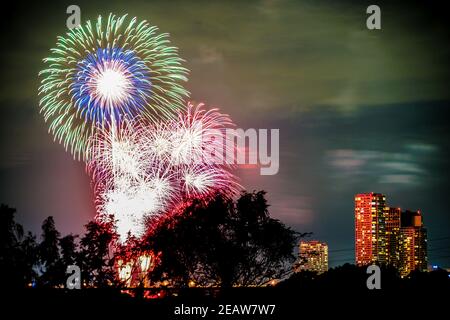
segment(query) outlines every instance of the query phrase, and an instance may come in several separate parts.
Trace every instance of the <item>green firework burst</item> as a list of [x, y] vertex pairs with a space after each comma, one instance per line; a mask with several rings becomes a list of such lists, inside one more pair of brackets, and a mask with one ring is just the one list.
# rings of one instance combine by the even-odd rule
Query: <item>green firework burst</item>
[[158, 33], [158, 28], [150, 25], [145, 21], [138, 22], [136, 18], [128, 19], [126, 15], [119, 18], [111, 14], [105, 22], [100, 15], [94, 24], [88, 21], [84, 25], [72, 29], [63, 37], [58, 37], [56, 47], [50, 50], [51, 55], [43, 60], [46, 66], [39, 74], [42, 83], [39, 88], [40, 110], [49, 126], [49, 130], [60, 143], [76, 157], [85, 159], [88, 141], [98, 128], [106, 128], [113, 123], [138, 116], [153, 122], [159, 119], [170, 118], [184, 105], [184, 99], [190, 95], [182, 85], [187, 79], [188, 70], [181, 65], [183, 61], [178, 55], [177, 48], [170, 45], [168, 34]]

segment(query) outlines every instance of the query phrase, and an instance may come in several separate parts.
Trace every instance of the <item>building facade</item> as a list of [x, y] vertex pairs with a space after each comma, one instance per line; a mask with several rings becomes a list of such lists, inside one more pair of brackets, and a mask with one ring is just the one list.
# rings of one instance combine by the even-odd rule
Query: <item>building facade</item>
[[386, 198], [383, 194], [377, 193], [366, 193], [364, 194], [357, 194], [354, 199], [355, 201], [355, 261], [357, 265], [365, 265], [377, 262], [385, 265], [387, 256], [387, 247], [385, 239], [386, 235], [385, 226], [385, 216]]
[[397, 267], [399, 259], [399, 237], [401, 225], [401, 208], [389, 207], [385, 207], [385, 221], [386, 225], [385, 228], [386, 232], [386, 236], [387, 256], [386, 263]]
[[398, 268], [399, 272], [402, 277], [408, 275], [411, 271], [418, 270], [423, 271], [427, 270], [428, 259], [427, 258], [427, 234], [426, 229], [423, 225], [423, 218], [420, 211], [411, 211], [407, 210], [401, 213], [401, 225], [398, 240], [398, 251], [399, 258], [395, 266]]
[[317, 241], [301, 241], [299, 245], [299, 265], [296, 271], [310, 271], [314, 272], [321, 273], [328, 271], [328, 246], [326, 243]]

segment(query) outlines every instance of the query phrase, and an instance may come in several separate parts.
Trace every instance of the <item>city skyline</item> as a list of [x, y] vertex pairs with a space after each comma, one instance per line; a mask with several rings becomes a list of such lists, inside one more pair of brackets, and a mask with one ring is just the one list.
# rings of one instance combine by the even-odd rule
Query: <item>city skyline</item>
[[[389, 206], [385, 194], [370, 192], [372, 193], [359, 193], [354, 196], [355, 206], [355, 245], [354, 250], [355, 254], [354, 263], [361, 266], [373, 264], [388, 265], [395, 267], [403, 278], [416, 269], [422, 271], [433, 269], [433, 265], [428, 265], [427, 244], [427, 232], [424, 224], [421, 210], [414, 211], [406, 210], [402, 211], [400, 207]], [[328, 270], [328, 243], [317, 240], [299, 240], [298, 260], [294, 266], [294, 272], [310, 271], [322, 273]], [[340, 252], [339, 248], [330, 251]]]
[[402, 277], [407, 276], [410, 272], [415, 270], [426, 271], [428, 267], [427, 242], [427, 234], [426, 229], [423, 223], [423, 217], [420, 210], [414, 211], [407, 210], [403, 211], [398, 207], [390, 207], [385, 194], [373, 193], [359, 194], [355, 194], [355, 264], [362, 266], [376, 263], [382, 265], [390, 265], [396, 268]]

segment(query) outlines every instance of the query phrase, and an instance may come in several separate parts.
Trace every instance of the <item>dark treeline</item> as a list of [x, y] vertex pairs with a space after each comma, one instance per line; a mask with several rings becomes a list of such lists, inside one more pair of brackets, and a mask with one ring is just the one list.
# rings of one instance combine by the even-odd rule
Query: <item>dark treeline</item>
[[[296, 233], [279, 221], [270, 217], [264, 191], [243, 194], [236, 202], [217, 195], [208, 201], [195, 201], [181, 213], [161, 221], [140, 241], [131, 237], [122, 245], [117, 241], [118, 237], [114, 230], [114, 223], [94, 220], [85, 225], [85, 233], [81, 236], [70, 234], [63, 237], [56, 228], [53, 217], [49, 217], [42, 222], [42, 233], [39, 239], [30, 232], [25, 234], [22, 226], [15, 221], [16, 210], [5, 205], [0, 206], [0, 273], [6, 276], [4, 286], [17, 288], [34, 287], [65, 288], [67, 276], [66, 270], [69, 265], [78, 265], [81, 270], [81, 283], [84, 288], [120, 287], [129, 286], [130, 282], [119, 281], [117, 277], [117, 261], [137, 261], [141, 253], [151, 251], [157, 255], [159, 261], [146, 273], [147, 284], [167, 283], [171, 287], [186, 288], [192, 282], [198, 285], [210, 285], [224, 287], [256, 285], [263, 285], [272, 279], [279, 278], [292, 270], [292, 265], [296, 258], [293, 253], [299, 237], [304, 235]], [[143, 281], [137, 283], [133, 281], [133, 286], [145, 285]]]
[[93, 283], [97, 286], [108, 283], [108, 279], [114, 279], [114, 273], [109, 255], [109, 245], [113, 238], [113, 234], [106, 228], [95, 221], [91, 221], [85, 226], [86, 230], [85, 234], [81, 237], [71, 234], [62, 237], [60, 233], [56, 228], [54, 219], [51, 215], [43, 221], [40, 241], [30, 232], [24, 233], [23, 226], [15, 221], [16, 209], [7, 206], [2, 204], [0, 208], [0, 272], [4, 276], [2, 284], [7, 287], [17, 288], [34, 287], [64, 287], [67, 277], [66, 270], [69, 265], [77, 265], [81, 267], [85, 283]]
[[[368, 290], [367, 281], [371, 273], [367, 274], [367, 266], [358, 266], [346, 263], [344, 265], [329, 269], [326, 273], [318, 274], [313, 272], [305, 271], [294, 273], [287, 279], [278, 285], [279, 288], [287, 291], [292, 291], [299, 287], [307, 292], [359, 292], [378, 291], [376, 290]], [[446, 270], [438, 269], [431, 272], [422, 272], [417, 270], [410, 273], [407, 277], [401, 278], [397, 269], [391, 266], [380, 266], [381, 289], [385, 292], [420, 292], [422, 294], [430, 290], [438, 292], [445, 291], [450, 292], [450, 281], [449, 274]]]

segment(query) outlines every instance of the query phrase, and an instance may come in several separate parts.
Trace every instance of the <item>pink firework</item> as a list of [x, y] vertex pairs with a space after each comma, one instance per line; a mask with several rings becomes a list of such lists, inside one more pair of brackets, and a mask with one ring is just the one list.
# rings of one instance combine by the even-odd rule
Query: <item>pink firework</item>
[[90, 140], [90, 149], [91, 159], [87, 166], [94, 180], [99, 217], [114, 215], [117, 230], [123, 243], [129, 233], [136, 237], [142, 236], [145, 231], [145, 220], [165, 215], [177, 208], [182, 207], [194, 199], [206, 199], [211, 195], [218, 193], [230, 198], [241, 188], [231, 171], [233, 167], [225, 163], [223, 159], [226, 152], [234, 152], [232, 137], [227, 136], [226, 129], [234, 125], [229, 117], [215, 109], [205, 111], [203, 103], [195, 106], [189, 102], [186, 110], [179, 113], [176, 119], [151, 125], [147, 124], [141, 119], [126, 121], [116, 129], [103, 131]]

